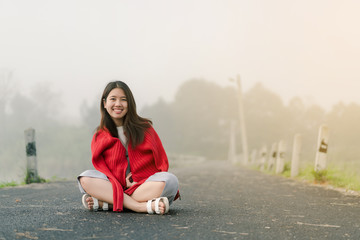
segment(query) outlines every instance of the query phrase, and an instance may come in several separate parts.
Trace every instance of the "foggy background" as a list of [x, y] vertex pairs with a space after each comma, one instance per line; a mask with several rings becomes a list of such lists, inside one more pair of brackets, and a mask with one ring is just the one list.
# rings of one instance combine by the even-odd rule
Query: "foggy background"
[[23, 180], [25, 169], [25, 148], [23, 131], [31, 126], [37, 130], [37, 139], [39, 174], [43, 177], [71, 178], [83, 170], [91, 167], [90, 143], [93, 132], [99, 121], [99, 98], [107, 82], [116, 79], [125, 81], [133, 91], [141, 115], [152, 119], [170, 157], [178, 154], [201, 156], [211, 159], [225, 160], [227, 156], [230, 126], [230, 121], [238, 118], [235, 86], [228, 79], [241, 73], [250, 151], [265, 144], [269, 147], [272, 142], [285, 138], [291, 150], [293, 133], [302, 133], [304, 137], [303, 161], [313, 161], [318, 127], [323, 123], [329, 124], [330, 130], [329, 159], [334, 162], [357, 163], [360, 154], [358, 138], [360, 131], [357, 125], [360, 114], [360, 70], [360, 32], [357, 26], [360, 21], [358, 1], [323, 0], [313, 1], [260, 0], [256, 1], [204, 1], [167, 1], [163, 0], [145, 1], [92, 1], [0, 0], [0, 181]]

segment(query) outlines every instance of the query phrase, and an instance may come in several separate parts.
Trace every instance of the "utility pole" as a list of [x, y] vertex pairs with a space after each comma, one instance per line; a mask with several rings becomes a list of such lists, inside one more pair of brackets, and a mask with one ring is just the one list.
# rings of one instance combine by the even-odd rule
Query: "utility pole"
[[[248, 163], [248, 150], [247, 137], [246, 130], [244, 113], [243, 100], [241, 84], [240, 79], [240, 75], [237, 75], [235, 82], [236, 82], [237, 86], [237, 92], [238, 90], [237, 97], [238, 95], [239, 114], [240, 125], [241, 137], [243, 154], [243, 162], [246, 166]], [[234, 81], [233, 79], [230, 79], [230, 81]]]
[[235, 120], [231, 120], [230, 125], [230, 134], [229, 147], [228, 158], [229, 162], [234, 163], [234, 165], [237, 161], [236, 154], [236, 147], [235, 134], [236, 124]]

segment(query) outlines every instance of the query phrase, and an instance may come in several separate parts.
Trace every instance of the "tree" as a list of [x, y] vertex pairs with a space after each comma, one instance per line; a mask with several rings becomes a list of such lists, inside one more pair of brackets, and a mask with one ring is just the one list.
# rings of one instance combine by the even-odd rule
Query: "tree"
[[291, 128], [292, 123], [290, 120], [289, 114], [280, 97], [266, 88], [261, 83], [257, 83], [254, 87], [249, 90], [244, 96], [244, 109], [248, 134], [249, 147], [258, 149], [264, 144], [270, 144], [274, 142], [288, 137], [288, 129]]
[[85, 125], [89, 130], [93, 131], [99, 126], [100, 120], [100, 104], [96, 101], [93, 102], [93, 104], [89, 106], [86, 101], [83, 101], [80, 108], [81, 116], [83, 121]]
[[[6, 109], [9, 103], [11, 97], [13, 93], [13, 88], [14, 84], [12, 80], [12, 71], [6, 70], [1, 70], [0, 73], [0, 122], [2, 126], [1, 128], [0, 126], [0, 146], [3, 146], [5, 141], [4, 137], [6, 134], [5, 135], [6, 128], [4, 128], [4, 124], [5, 125], [7, 121], [6, 113]], [[3, 147], [0, 147], [0, 154], [2, 150], [1, 148]]]
[[359, 158], [360, 152], [358, 147], [360, 143], [359, 137], [360, 133], [358, 126], [358, 124], [360, 117], [360, 105], [353, 103], [346, 105], [340, 102], [334, 106], [327, 116], [327, 121], [329, 125], [330, 129], [329, 152], [335, 156], [333, 157], [339, 161], [344, 161], [355, 160]]
[[234, 88], [223, 88], [211, 82], [200, 79], [192, 79], [182, 84], [176, 94], [174, 102], [168, 103], [160, 99], [155, 105], [145, 107], [142, 113], [152, 118], [168, 150], [174, 153], [189, 155], [195, 155], [206, 156], [209, 158], [225, 159], [227, 153], [229, 134], [229, 121], [237, 116], [236, 113], [237, 106]]
[[0, 72], [0, 120], [2, 120], [4, 119], [6, 107], [8, 103], [13, 92], [13, 86], [12, 75], [13, 75], [12, 71], [7, 70], [3, 70], [1, 71]]

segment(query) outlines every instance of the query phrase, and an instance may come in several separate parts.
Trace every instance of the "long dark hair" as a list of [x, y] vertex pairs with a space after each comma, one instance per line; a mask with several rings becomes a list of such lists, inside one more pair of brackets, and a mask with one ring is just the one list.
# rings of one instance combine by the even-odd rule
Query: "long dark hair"
[[101, 119], [100, 124], [97, 129], [97, 133], [101, 130], [108, 130], [113, 137], [119, 137], [115, 122], [113, 120], [107, 111], [104, 106], [104, 102], [107, 98], [110, 92], [115, 88], [119, 88], [123, 90], [125, 94], [127, 101], [128, 106], [128, 110], [124, 118], [123, 124], [124, 132], [130, 142], [132, 147], [135, 148], [139, 144], [143, 142], [144, 138], [144, 134], [147, 129], [151, 126], [152, 122], [148, 119], [140, 117], [137, 113], [135, 100], [131, 91], [129, 87], [124, 82], [120, 81], [115, 81], [108, 83], [104, 90], [100, 101], [100, 105]]

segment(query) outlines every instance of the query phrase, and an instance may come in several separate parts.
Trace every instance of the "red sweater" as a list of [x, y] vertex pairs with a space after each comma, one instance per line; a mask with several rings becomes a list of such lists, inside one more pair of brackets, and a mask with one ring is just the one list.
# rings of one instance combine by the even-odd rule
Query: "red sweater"
[[123, 211], [123, 193], [130, 195], [149, 177], [157, 172], [168, 171], [169, 164], [166, 154], [159, 137], [153, 128], [151, 127], [145, 131], [144, 141], [134, 149], [133, 149], [129, 140], [128, 152], [133, 181], [138, 183], [127, 189], [126, 188], [126, 171], [128, 164], [126, 156], [126, 151], [119, 138], [113, 137], [107, 130], [101, 130], [93, 136], [91, 145], [92, 155], [92, 162], [96, 170], [97, 170], [105, 174], [109, 179], [112, 185], [113, 191], [113, 211]]

